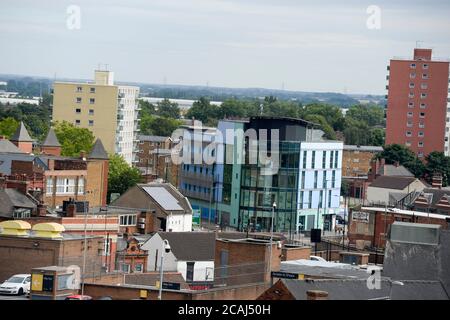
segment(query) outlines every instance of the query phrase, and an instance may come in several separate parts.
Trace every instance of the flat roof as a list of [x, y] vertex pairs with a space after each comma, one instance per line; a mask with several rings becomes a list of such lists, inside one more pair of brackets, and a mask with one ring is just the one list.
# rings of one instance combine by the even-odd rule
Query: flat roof
[[[405, 215], [414, 216], [428, 217], [438, 219], [445, 220], [450, 217], [449, 215], [438, 214], [434, 213], [430, 213], [418, 211], [405, 210], [388, 208], [387, 211], [388, 214], [396, 213]], [[362, 207], [361, 210], [376, 212], [384, 212], [386, 208], [378, 207]]]

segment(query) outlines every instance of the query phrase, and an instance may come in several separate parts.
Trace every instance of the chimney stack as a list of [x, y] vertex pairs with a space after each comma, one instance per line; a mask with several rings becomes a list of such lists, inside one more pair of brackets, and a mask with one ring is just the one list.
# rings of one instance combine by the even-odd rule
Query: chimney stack
[[306, 292], [307, 298], [307, 300], [328, 300], [328, 292], [324, 291], [316, 290], [309, 290]]
[[66, 212], [66, 217], [75, 217], [75, 216], [77, 212], [76, 204], [73, 202], [71, 202], [71, 203], [67, 205]]

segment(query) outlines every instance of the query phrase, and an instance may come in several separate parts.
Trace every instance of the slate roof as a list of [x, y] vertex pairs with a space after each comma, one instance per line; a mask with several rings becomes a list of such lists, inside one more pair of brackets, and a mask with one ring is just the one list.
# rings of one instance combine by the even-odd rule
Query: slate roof
[[168, 240], [173, 253], [178, 260], [185, 261], [213, 261], [215, 258], [215, 242], [216, 236], [214, 232], [157, 232], [164, 240]]
[[45, 140], [42, 145], [42, 146], [51, 147], [59, 147], [61, 146], [56, 136], [55, 132], [53, 128], [50, 128], [50, 129]]
[[100, 139], [97, 139], [95, 142], [93, 147], [89, 155], [88, 156], [89, 159], [101, 159], [108, 160], [109, 158], [107, 153]]
[[21, 122], [15, 133], [13, 135], [10, 140], [13, 141], [29, 142], [33, 142], [34, 141], [30, 136], [23, 122]]
[[378, 176], [370, 185], [370, 187], [384, 188], [389, 189], [396, 189], [401, 190], [405, 189], [405, 188], [416, 180], [416, 178], [412, 177], [389, 176], [388, 176]]
[[142, 141], [159, 142], [165, 142], [169, 137], [160, 136], [148, 135], [139, 135], [138, 138], [138, 140]]
[[11, 142], [9, 140], [3, 139], [4, 140], [0, 140], [0, 152], [15, 153], [25, 153], [22, 151], [15, 145]]
[[292, 295], [298, 300], [306, 300], [306, 292], [309, 290], [320, 290], [328, 292], [328, 300], [364, 300], [387, 299], [388, 296], [393, 300], [448, 300], [449, 298], [440, 282], [436, 281], [400, 281], [404, 285], [396, 284], [392, 284], [387, 280], [381, 280], [380, 289], [369, 289], [367, 286], [367, 281], [363, 279], [352, 280], [330, 279], [322, 279], [303, 281], [299, 280], [281, 279], [283, 283]]
[[5, 189], [0, 189], [0, 216], [5, 217], [12, 217], [12, 212], [15, 207], [20, 208], [25, 208], [34, 209], [37, 205], [32, 201], [25, 195], [15, 189], [7, 188]]
[[397, 176], [410, 177], [414, 177], [414, 175], [408, 170], [403, 166], [401, 165], [396, 166], [391, 164], [386, 164], [380, 168], [380, 175], [389, 176]]
[[374, 152], [382, 152], [383, 150], [383, 148], [379, 146], [368, 146], [350, 145], [344, 145], [343, 150], [347, 151], [348, 150], [353, 151], [357, 151]]
[[432, 199], [431, 204], [432, 206], [436, 205], [437, 201], [438, 203], [444, 195], [450, 196], [450, 190], [443, 189], [429, 188], [425, 188], [423, 191], [423, 193], [428, 194], [432, 194]]

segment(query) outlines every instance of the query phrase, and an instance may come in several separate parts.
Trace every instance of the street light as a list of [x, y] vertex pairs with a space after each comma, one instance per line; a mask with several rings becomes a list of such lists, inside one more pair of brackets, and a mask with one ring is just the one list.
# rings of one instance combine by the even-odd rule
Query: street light
[[162, 299], [162, 295], [163, 277], [163, 269], [164, 257], [164, 253], [169, 253], [171, 252], [171, 248], [169, 243], [168, 240], [165, 239], [163, 242], [163, 249], [161, 252], [161, 256], [160, 273], [159, 292], [158, 296], [158, 300], [160, 300]]
[[274, 215], [276, 207], [276, 202], [273, 202], [272, 209], [271, 226], [270, 244], [269, 252], [269, 274], [271, 271], [272, 253], [273, 235], [273, 229]]

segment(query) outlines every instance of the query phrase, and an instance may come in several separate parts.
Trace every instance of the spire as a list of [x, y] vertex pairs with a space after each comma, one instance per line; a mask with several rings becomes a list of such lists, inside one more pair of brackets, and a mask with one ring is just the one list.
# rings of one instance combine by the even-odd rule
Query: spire
[[34, 141], [30, 136], [22, 120], [19, 126], [14, 134], [11, 138], [10, 141], [23, 142], [32, 142]]
[[97, 139], [88, 157], [90, 159], [101, 159], [108, 160], [109, 158], [107, 153], [100, 139]]
[[42, 146], [47, 147], [61, 147], [61, 146], [56, 136], [55, 132], [53, 128], [50, 128], [46, 138]]

